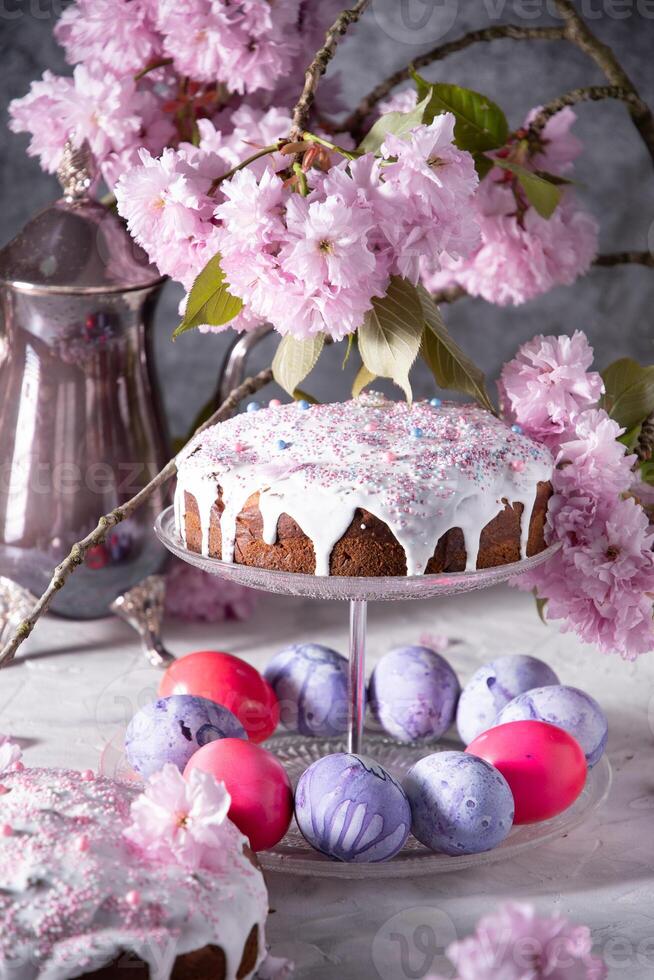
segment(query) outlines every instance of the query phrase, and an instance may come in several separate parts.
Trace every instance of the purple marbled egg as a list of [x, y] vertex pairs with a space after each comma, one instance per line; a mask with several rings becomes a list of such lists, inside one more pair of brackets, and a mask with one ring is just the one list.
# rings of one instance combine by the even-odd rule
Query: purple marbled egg
[[288, 730], [311, 736], [336, 736], [346, 731], [348, 712], [348, 660], [334, 649], [318, 644], [308, 643], [289, 646], [275, 655], [264, 671], [264, 676], [273, 688], [279, 702], [281, 724]]
[[467, 745], [483, 732], [494, 726], [501, 710], [518, 695], [537, 687], [560, 684], [558, 677], [548, 665], [537, 658], [525, 655], [506, 655], [493, 660], [479, 668], [464, 687], [458, 704], [456, 720], [460, 738]]
[[317, 850], [337, 860], [352, 862], [377, 862], [391, 859], [403, 846], [410, 830], [411, 814], [406, 795], [401, 785], [382, 767], [367, 757], [345, 753], [335, 753], [317, 760], [301, 776], [295, 793], [295, 812], [298, 825], [305, 839]]
[[370, 681], [369, 694], [373, 714], [384, 730], [399, 741], [404, 743], [423, 739], [436, 740], [447, 730], [453, 721], [460, 690], [459, 682], [455, 673], [447, 661], [432, 649], [422, 646], [407, 646], [394, 649], [385, 655], [374, 668]]
[[160, 770], [167, 763], [174, 763], [182, 772], [194, 752], [209, 742], [223, 738], [236, 738], [247, 739], [247, 734], [238, 719], [225, 707], [211, 700], [191, 695], [174, 695], [156, 700], [136, 713], [128, 726], [125, 737], [125, 751], [130, 765], [145, 778]]
[[604, 751], [608, 736], [608, 722], [605, 714], [596, 700], [578, 688], [562, 685], [556, 685], [537, 688], [514, 698], [499, 714], [497, 724], [520, 720], [538, 720], [551, 723], [565, 730], [579, 742], [586, 756], [588, 766], [592, 767], [598, 762]]
[[413, 766], [403, 782], [412, 810], [412, 831], [416, 838], [433, 851], [454, 855], [478, 853], [494, 848], [506, 838], [512, 826], [514, 815], [514, 800], [507, 781], [497, 769], [484, 760], [462, 752], [446, 751], [428, 755]]

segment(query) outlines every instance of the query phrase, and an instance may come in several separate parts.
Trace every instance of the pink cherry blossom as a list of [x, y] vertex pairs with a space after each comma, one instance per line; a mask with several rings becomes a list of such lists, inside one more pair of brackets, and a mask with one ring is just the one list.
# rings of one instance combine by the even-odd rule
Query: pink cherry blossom
[[[481, 246], [464, 260], [453, 259], [445, 254], [440, 269], [433, 270], [423, 262], [423, 282], [432, 292], [453, 285], [461, 285], [467, 292], [499, 305], [517, 305], [534, 298], [558, 285], [569, 285], [588, 269], [597, 251], [598, 226], [594, 218], [579, 206], [573, 188], [562, 188], [561, 199], [550, 218], [541, 216], [526, 198], [517, 180], [496, 166], [481, 182], [474, 200], [481, 233]], [[579, 142], [568, 132], [575, 116], [569, 109], [550, 119], [544, 131], [542, 149], [526, 160], [521, 157], [519, 162], [528, 169], [544, 169], [557, 174], [567, 173], [579, 150]]]
[[26, 96], [10, 104], [11, 127], [14, 132], [28, 131], [33, 135], [28, 153], [40, 156], [42, 166], [51, 172], [57, 170], [66, 139], [70, 139], [76, 147], [87, 141], [93, 154], [100, 163], [111, 153], [132, 145], [139, 137], [141, 122], [135, 103], [135, 85], [132, 77], [119, 78], [98, 67], [92, 70], [82, 64], [75, 68], [72, 78], [59, 78], [46, 72], [40, 82], [35, 82]]
[[[570, 172], [573, 163], [581, 153], [583, 149], [581, 141], [571, 133], [571, 128], [576, 120], [576, 113], [569, 107], [565, 107], [549, 119], [541, 134], [542, 149], [532, 157], [532, 164], [536, 169], [559, 175], [564, 175]], [[526, 128], [539, 112], [540, 106], [530, 111], [525, 121]]]
[[14, 99], [9, 106], [9, 128], [15, 133], [29, 133], [31, 137], [27, 152], [29, 156], [38, 156], [43, 169], [51, 173], [57, 170], [68, 134], [67, 127], [61, 109], [73, 86], [72, 79], [56, 76], [51, 71], [45, 71], [41, 79], [33, 82], [27, 94], [19, 99]]
[[22, 759], [22, 751], [19, 745], [8, 736], [0, 734], [0, 774], [6, 772], [11, 771], [12, 767]]
[[65, 9], [55, 28], [55, 36], [66, 52], [67, 60], [72, 64], [80, 62], [104, 65], [115, 75], [133, 74], [146, 67], [149, 62], [160, 56], [160, 40], [154, 29], [147, 3], [142, 0], [77, 0]]
[[593, 361], [593, 352], [584, 333], [576, 330], [572, 337], [539, 335], [521, 346], [516, 356], [503, 367], [499, 384], [502, 408], [511, 420], [517, 421], [528, 435], [556, 450], [565, 435], [574, 431], [574, 424], [580, 412], [596, 403], [604, 389], [601, 375], [588, 369]]
[[[604, 980], [608, 975], [607, 967], [601, 958], [592, 954], [592, 938], [588, 927], [575, 925], [559, 914], [548, 916], [539, 916], [530, 904], [506, 903], [499, 910], [481, 918], [473, 935], [450, 945], [445, 952], [458, 971], [455, 980]], [[424, 980], [443, 980], [436, 976]]]
[[299, 0], [278, 0], [273, 9], [267, 0], [245, 0], [238, 4], [213, 3], [209, 0], [160, 0], [156, 9], [156, 24], [163, 37], [164, 53], [172, 58], [178, 73], [206, 82], [222, 81], [233, 92], [243, 93], [272, 88], [292, 57], [297, 53], [299, 42], [296, 28]]
[[585, 528], [582, 522], [568, 533], [559, 532], [556, 511], [551, 516], [558, 534], [562, 534], [562, 547], [548, 562], [517, 580], [518, 588], [536, 591], [539, 597], [547, 600], [546, 615], [548, 619], [561, 620], [562, 631], [573, 631], [585, 642], [596, 644], [603, 653], [615, 652], [630, 661], [654, 648], [653, 600], [654, 592], [654, 531], [645, 512], [632, 498], [615, 500], [613, 507], [598, 506], [596, 517]]
[[208, 622], [215, 623], [227, 620], [244, 620], [250, 617], [256, 605], [256, 593], [252, 590], [209, 574], [182, 561], [175, 561], [166, 576], [166, 613], [174, 618], [192, 622]]
[[384, 297], [393, 273], [416, 279], [422, 257], [434, 262], [444, 249], [455, 254], [476, 242], [477, 230], [470, 213], [470, 199], [477, 181], [470, 156], [452, 147], [453, 119], [445, 114], [430, 126], [418, 127], [404, 139], [389, 138], [382, 149], [389, 161], [383, 167], [372, 153], [333, 166], [326, 172], [311, 170], [307, 198], [293, 192], [268, 170], [256, 180], [251, 172], [242, 171], [220, 186], [225, 199], [214, 212], [221, 225], [218, 235], [221, 264], [231, 291], [241, 298], [250, 312], [272, 323], [278, 331], [302, 337], [326, 331], [337, 340], [359, 328], [375, 297]]
[[131, 805], [131, 823], [124, 831], [126, 837], [147, 856], [155, 861], [168, 862], [174, 861], [190, 868], [214, 867], [221, 851], [227, 848], [234, 826], [226, 819], [232, 799], [224, 785], [209, 774], [197, 769], [191, 771], [188, 778], [184, 778], [176, 766], [168, 763], [148, 780], [144, 791]]
[[614, 498], [628, 490], [632, 481], [632, 469], [638, 457], [626, 454], [624, 445], [616, 440], [625, 431], [602, 410], [589, 409], [576, 416], [574, 435], [561, 443], [557, 460], [558, 466], [554, 479], [554, 485], [559, 493], [569, 496], [576, 492], [588, 492], [598, 499], [605, 497]]

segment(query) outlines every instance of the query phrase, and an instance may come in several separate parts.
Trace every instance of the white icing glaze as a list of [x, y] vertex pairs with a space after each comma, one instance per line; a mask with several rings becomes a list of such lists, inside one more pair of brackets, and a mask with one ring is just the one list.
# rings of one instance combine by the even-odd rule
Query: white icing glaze
[[[230, 821], [229, 845], [220, 856], [220, 870], [189, 870], [175, 864], [160, 864], [146, 859], [123, 838], [122, 832], [129, 820], [129, 807], [139, 788], [102, 778], [85, 781], [77, 771], [29, 769], [23, 772], [3, 773], [1, 779], [5, 791], [0, 796], [0, 826], [8, 825], [14, 833], [0, 838], [0, 980], [66, 980], [103, 967], [127, 949], [149, 964], [151, 980], [168, 980], [176, 956], [215, 943], [226, 955], [228, 980], [235, 980], [248, 934], [255, 923], [259, 928], [259, 962], [265, 950], [263, 928], [267, 912], [267, 893], [261, 872], [253, 867], [243, 853], [244, 837]], [[133, 891], [141, 895], [137, 907], [131, 907], [125, 897]]]
[[289, 514], [313, 543], [317, 575], [328, 575], [332, 549], [351, 524], [356, 508], [363, 508], [387, 524], [405, 551], [408, 575], [423, 574], [440, 538], [452, 528], [462, 528], [469, 570], [476, 568], [481, 531], [504, 508], [505, 502], [522, 504], [521, 553], [524, 557], [538, 482], [550, 480], [553, 464], [550, 452], [473, 404], [395, 403], [372, 392], [356, 401], [315, 406], [304, 410], [294, 403], [240, 415], [197, 436], [179, 457], [175, 509], [177, 525], [185, 540], [185, 492], [197, 501], [202, 531], [202, 553], [208, 555], [211, 511], [221, 488], [224, 507], [221, 517], [222, 561], [233, 561], [237, 517], [250, 496], [258, 492], [265, 544], [275, 544], [279, 516]]

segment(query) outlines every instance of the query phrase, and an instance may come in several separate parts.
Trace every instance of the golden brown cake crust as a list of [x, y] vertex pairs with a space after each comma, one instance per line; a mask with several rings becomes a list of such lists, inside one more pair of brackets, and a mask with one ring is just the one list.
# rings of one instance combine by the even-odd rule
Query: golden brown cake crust
[[[277, 541], [269, 546], [262, 539], [262, 519], [258, 506], [258, 494], [252, 494], [237, 517], [234, 561], [239, 564], [294, 573], [314, 574], [315, 557], [312, 543], [295, 521], [286, 514], [282, 514], [277, 523]], [[330, 561], [330, 574], [336, 576], [406, 576], [405, 552], [387, 525], [365, 510], [357, 509], [349, 528], [333, 548]], [[523, 506], [519, 504], [507, 505], [482, 531], [477, 564], [478, 570], [520, 560], [521, 520]], [[441, 537], [426, 569], [427, 573], [457, 572], [465, 569], [466, 557], [462, 531], [454, 527]], [[544, 529], [548, 502], [553, 490], [549, 482], [542, 481], [538, 483], [536, 500], [532, 511], [526, 552], [529, 557], [545, 549]], [[202, 533], [198, 505], [193, 495], [187, 491], [184, 496], [184, 516], [187, 548], [202, 553]], [[209, 541], [209, 555], [220, 559], [222, 551], [220, 520], [223, 506], [220, 491], [211, 511]]]

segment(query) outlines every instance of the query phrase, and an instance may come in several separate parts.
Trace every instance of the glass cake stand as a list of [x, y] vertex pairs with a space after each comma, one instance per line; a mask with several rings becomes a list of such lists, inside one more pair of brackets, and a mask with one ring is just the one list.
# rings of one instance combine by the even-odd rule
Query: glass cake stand
[[[505, 581], [546, 561], [559, 547], [554, 545], [535, 556], [513, 563], [481, 570], [401, 577], [357, 577], [321, 576], [275, 571], [232, 563], [201, 555], [186, 548], [175, 526], [174, 507], [169, 507], [161, 513], [155, 524], [155, 533], [162, 543], [177, 557], [205, 571], [241, 585], [276, 594], [349, 601], [350, 612], [348, 728], [345, 740], [309, 738], [298, 735], [274, 735], [266, 744], [284, 763], [294, 783], [308, 766], [318, 758], [335, 751], [365, 752], [400, 779], [419, 758], [436, 751], [462, 747], [459, 743], [445, 741], [404, 745], [377, 733], [364, 733], [365, 709], [365, 657], [368, 601], [409, 600], [451, 595], [488, 587]], [[309, 847], [294, 824], [277, 847], [259, 855], [262, 866], [267, 869], [326, 877], [399, 877], [461, 869], [514, 856], [518, 852], [568, 832], [604, 801], [610, 788], [611, 770], [605, 756], [589, 773], [585, 789], [572, 807], [551, 820], [515, 828], [504, 843], [494, 850], [480, 854], [454, 857], [432, 853], [411, 837], [402, 851], [392, 861], [379, 864], [348, 864], [331, 861]]]

